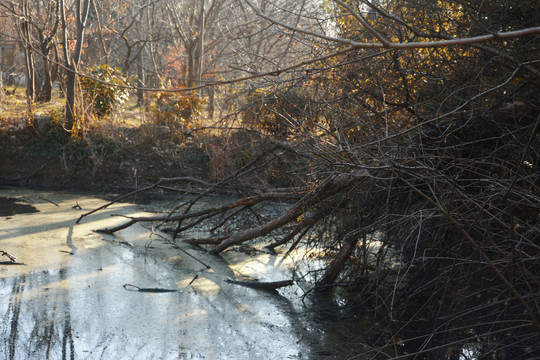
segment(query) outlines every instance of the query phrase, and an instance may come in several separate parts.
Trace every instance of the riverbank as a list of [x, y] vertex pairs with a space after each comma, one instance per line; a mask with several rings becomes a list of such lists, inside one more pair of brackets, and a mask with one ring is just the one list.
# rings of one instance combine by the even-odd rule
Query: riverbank
[[148, 131], [148, 127], [120, 127], [106, 126], [94, 129], [86, 135], [84, 141], [67, 137], [53, 128], [42, 134], [32, 128], [20, 124], [12, 127], [3, 126], [0, 130], [0, 185], [19, 186], [43, 189], [72, 189], [104, 192], [119, 191], [127, 191], [156, 182], [161, 178], [188, 176], [206, 180], [209, 175], [209, 158], [203, 146], [189, 141], [179, 144], [178, 139], [171, 137], [162, 139], [153, 137]]
[[[305, 164], [305, 158], [255, 131], [247, 130], [224, 130], [219, 136], [211, 132], [201, 133], [196, 136], [163, 126], [145, 124], [133, 126], [115, 126], [109, 123], [100, 123], [92, 127], [80, 138], [69, 137], [62, 128], [53, 124], [44, 127], [28, 126], [23, 119], [0, 123], [0, 185], [28, 187], [38, 189], [67, 189], [100, 192], [126, 192], [153, 184], [164, 178], [189, 178], [206, 184], [217, 183], [227, 178], [239, 188], [247, 187], [274, 188], [294, 186], [294, 179], [298, 177], [297, 166]], [[256, 162], [264, 163], [264, 167], [255, 172], [242, 173], [242, 167]], [[203, 192], [192, 183], [178, 190], [189, 192]]]

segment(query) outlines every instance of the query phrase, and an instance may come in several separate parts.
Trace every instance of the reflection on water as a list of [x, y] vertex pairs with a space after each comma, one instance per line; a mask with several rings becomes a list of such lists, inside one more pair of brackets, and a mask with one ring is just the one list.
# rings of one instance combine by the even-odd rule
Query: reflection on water
[[[91, 230], [110, 226], [123, 220], [109, 215], [114, 214], [132, 215], [140, 214], [142, 210], [133, 204], [116, 204], [76, 225], [80, 212], [73, 206], [78, 203], [86, 211], [106, 203], [98, 198], [58, 192], [44, 192], [16, 189], [0, 189], [0, 197], [22, 197], [40, 212], [0, 217], [0, 249], [16, 256], [20, 265], [0, 265], [0, 358], [13, 359], [292, 359], [343, 358], [346, 351], [346, 340], [354, 319], [346, 326], [333, 310], [303, 307], [299, 297], [304, 293], [297, 286], [284, 290], [285, 296], [227, 284], [226, 278], [250, 277], [273, 281], [292, 278], [290, 264], [281, 257], [254, 250], [249, 252], [227, 251], [220, 257], [214, 257], [195, 247], [179, 244], [189, 254], [210, 265], [210, 270], [192, 257], [175, 249], [147, 229], [137, 226], [121, 231], [115, 237], [99, 235]], [[133, 284], [142, 288], [178, 289], [171, 293], [147, 293], [125, 290], [123, 284]]]

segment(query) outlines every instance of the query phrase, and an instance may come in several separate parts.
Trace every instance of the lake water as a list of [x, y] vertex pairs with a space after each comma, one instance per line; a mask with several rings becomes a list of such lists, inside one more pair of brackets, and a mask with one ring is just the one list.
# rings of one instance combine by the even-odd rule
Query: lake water
[[[179, 242], [180, 250], [168, 244], [166, 235], [153, 233], [151, 225], [137, 225], [119, 232], [114, 236], [97, 234], [94, 230], [124, 222], [125, 218], [110, 216], [114, 214], [129, 216], [146, 214], [143, 207], [129, 203], [118, 203], [77, 223], [80, 214], [107, 203], [98, 197], [65, 192], [53, 192], [9, 188], [0, 190], [0, 272], [0, 358], [5, 359], [311, 359], [346, 358], [355, 335], [350, 328], [362, 325], [353, 318], [341, 319], [333, 301], [318, 307], [314, 304], [304, 306], [301, 287], [295, 285], [276, 292], [269, 292], [228, 284], [224, 280], [248, 277], [268, 281], [292, 279], [292, 260], [255, 250], [249, 254], [236, 250], [225, 251], [221, 256], [209, 256], [204, 249]], [[142, 288], [174, 290], [174, 292], [140, 292], [126, 283]], [[26, 213], [13, 214], [8, 211], [15, 208]], [[15, 264], [7, 255], [16, 257]]]

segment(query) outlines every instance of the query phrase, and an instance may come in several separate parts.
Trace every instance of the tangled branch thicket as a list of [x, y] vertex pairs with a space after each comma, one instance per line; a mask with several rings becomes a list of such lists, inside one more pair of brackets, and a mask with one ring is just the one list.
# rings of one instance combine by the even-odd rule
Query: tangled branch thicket
[[[164, 215], [132, 219], [123, 225], [103, 231], [112, 233], [142, 220], [177, 224], [170, 231], [175, 238], [201, 223], [211, 223], [209, 238], [185, 240], [205, 244], [216, 254], [251, 240], [263, 238], [269, 251], [281, 247], [323, 250], [325, 266], [314, 272], [313, 292], [325, 292], [342, 285], [354, 289], [354, 300], [388, 330], [378, 336], [358, 336], [347, 355], [359, 358], [461, 359], [467, 356], [495, 359], [540, 359], [540, 182], [539, 171], [540, 141], [540, 115], [538, 57], [538, 35], [504, 42], [485, 43], [462, 47], [407, 50], [361, 50], [348, 52], [342, 59], [328, 59], [308, 69], [280, 76], [281, 83], [250, 96], [257, 104], [242, 104], [250, 113], [244, 125], [275, 134], [279, 140], [263, 139], [236, 168], [211, 184], [188, 178], [165, 180], [202, 186], [199, 196]], [[432, 40], [499, 29], [501, 24], [512, 30], [534, 5], [530, 0], [511, 7], [498, 1], [480, 6], [474, 2], [424, 2], [431, 10], [426, 12], [422, 1], [402, 1], [406, 6], [384, 9], [364, 0], [373, 11], [366, 16], [379, 35], [404, 42], [414, 39]], [[216, 190], [236, 191], [240, 199], [225, 205], [194, 211], [195, 202]], [[343, 38], [370, 41], [375, 32], [363, 31], [340, 10], [335, 13], [343, 22], [339, 31]], [[261, 205], [270, 201], [285, 201], [289, 205], [283, 212], [262, 215]], [[272, 188], [272, 171], [291, 174], [280, 188]], [[538, 25], [538, 15], [528, 20], [530, 26]], [[310, 126], [301, 126], [305, 116]], [[230, 226], [242, 222], [246, 227]]]
[[[318, 126], [319, 134], [309, 131], [287, 141], [266, 141], [234, 173], [212, 184], [189, 178], [163, 180], [154, 186], [164, 186], [166, 182], [181, 182], [201, 187], [200, 196], [165, 215], [133, 219], [115, 228], [103, 230], [112, 233], [140, 221], [177, 223], [170, 231], [175, 237], [200, 224], [211, 224], [208, 238], [185, 240], [210, 246], [210, 251], [217, 254], [232, 246], [265, 236], [266, 247], [271, 250], [286, 246], [289, 251], [300, 246], [324, 249], [326, 266], [316, 272], [314, 287], [318, 292], [344, 286], [355, 288], [355, 300], [388, 329], [379, 337], [358, 337], [349, 356], [361, 358], [400, 358], [459, 359], [465, 346], [478, 358], [531, 359], [539, 355], [540, 231], [540, 179], [538, 175], [540, 123], [540, 103], [533, 96], [537, 88], [532, 79], [525, 84], [511, 84], [515, 71], [489, 90], [466, 96], [467, 88], [456, 92], [458, 99], [441, 115], [413, 118], [418, 122], [386, 130], [390, 111], [380, 111], [362, 119], [329, 112]], [[240, 199], [221, 206], [194, 211], [193, 206], [198, 200], [216, 190], [236, 191]], [[296, 165], [288, 187], [269, 189], [266, 174], [279, 162]], [[260, 205], [270, 201], [284, 201], [292, 205], [280, 213], [262, 215]], [[402, 116], [402, 106], [393, 116]], [[260, 180], [258, 186], [252, 184], [254, 179]], [[244, 223], [244, 229], [233, 224]]]
[[[437, 122], [429, 122], [411, 131], [369, 144], [345, 140], [329, 145], [312, 137], [294, 147], [279, 143], [227, 178], [211, 186], [196, 199], [164, 216], [137, 218], [106, 232], [113, 232], [139, 221], [177, 222], [177, 228], [170, 230], [175, 236], [204, 222], [214, 222], [210, 238], [188, 240], [201, 244], [208, 244], [214, 253], [265, 235], [275, 234], [274, 241], [266, 244], [270, 250], [287, 245], [289, 250], [300, 244], [325, 249], [327, 266], [320, 269], [315, 286], [317, 291], [330, 290], [338, 285], [353, 287], [357, 295], [354, 299], [387, 326], [390, 332], [376, 339], [359, 337], [354, 355], [378, 357], [380, 353], [419, 355], [429, 358], [458, 358], [464, 344], [472, 345], [478, 357], [527, 359], [538, 354], [539, 326], [540, 257], [539, 228], [540, 181], [538, 174], [540, 108], [538, 104], [513, 102], [486, 113], [472, 116], [472, 110], [457, 112]], [[277, 156], [303, 158], [310, 166], [301, 187], [262, 192], [256, 186], [250, 189], [241, 184], [250, 173]], [[241, 189], [247, 196], [223, 206], [191, 212], [191, 205], [205, 194], [220, 187]], [[293, 205], [271, 218], [257, 216], [258, 205], [268, 201], [288, 201]], [[248, 228], [226, 227], [241, 218]], [[188, 178], [172, 180], [194, 181]], [[308, 152], [312, 157], [301, 157]]]
[[[358, 209], [369, 209], [369, 225], [382, 233], [377, 258], [386, 260], [377, 263], [367, 283], [362, 283], [360, 292], [373, 301], [379, 314], [388, 314], [394, 337], [404, 339], [405, 348], [417, 354], [427, 352], [434, 358], [442, 358], [447, 352], [450, 344], [462, 344], [468, 341], [478, 346], [478, 355], [529, 359], [538, 350], [539, 328], [539, 222], [539, 182], [537, 165], [539, 152], [537, 137], [540, 112], [532, 107], [525, 116], [506, 118], [501, 111], [493, 113], [491, 118], [458, 119], [410, 134], [372, 153], [380, 168], [363, 181], [365, 194], [379, 194], [376, 201], [359, 200]], [[390, 257], [379, 256], [385, 251], [392, 253]], [[356, 256], [361, 258], [366, 256], [357, 250]]]

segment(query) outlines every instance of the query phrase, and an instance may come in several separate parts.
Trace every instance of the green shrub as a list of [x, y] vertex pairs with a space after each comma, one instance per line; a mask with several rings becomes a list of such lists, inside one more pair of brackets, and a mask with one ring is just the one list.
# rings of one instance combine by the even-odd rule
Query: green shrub
[[247, 104], [242, 112], [244, 124], [261, 129], [277, 137], [284, 137], [296, 132], [312, 129], [316, 121], [316, 116], [310, 116], [312, 108], [309, 99], [296, 89], [288, 89], [275, 92], [271, 92], [266, 89], [258, 89], [247, 98]]
[[118, 68], [114, 68], [106, 64], [89, 67], [85, 72], [85, 74], [107, 83], [102, 83], [86, 77], [80, 77], [80, 81], [86, 103], [91, 104], [92, 112], [99, 118], [104, 117], [110, 113], [117, 104], [122, 104], [128, 100], [129, 94], [128, 89], [108, 84], [128, 85], [130, 81]]
[[178, 94], [159, 92], [150, 106], [150, 109], [153, 115], [154, 124], [170, 126], [168, 127], [185, 130], [192, 129], [198, 125], [197, 117], [201, 114], [202, 106], [204, 100], [197, 96], [196, 93], [182, 94]]

